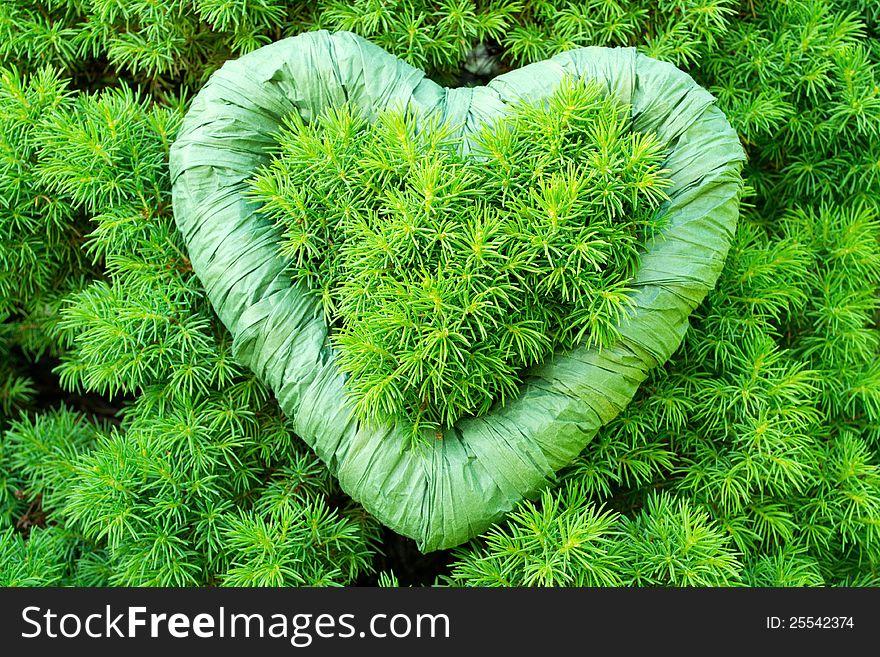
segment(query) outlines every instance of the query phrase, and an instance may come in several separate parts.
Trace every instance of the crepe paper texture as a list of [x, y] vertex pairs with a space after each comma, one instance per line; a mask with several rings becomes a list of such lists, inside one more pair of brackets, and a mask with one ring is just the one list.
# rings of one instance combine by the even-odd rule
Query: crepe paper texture
[[[483, 87], [445, 89], [394, 56], [352, 33], [317, 31], [282, 40], [227, 63], [212, 76], [194, 100], [170, 153], [175, 219], [186, 241], [192, 265], [221, 321], [232, 332], [234, 356], [272, 388], [298, 434], [335, 473], [343, 490], [389, 528], [416, 540], [423, 553], [462, 544], [554, 480], [555, 472], [569, 463], [604, 425], [627, 405], [650, 369], [666, 361], [681, 344], [690, 314], [716, 282], [734, 234], [742, 188], [741, 170], [745, 156], [738, 138], [711, 95], [676, 67], [639, 54], [633, 48], [582, 47], [502, 75]], [[371, 117], [388, 110], [410, 110], [458, 125], [466, 153], [469, 137], [519, 100], [539, 103], [568, 75], [597, 82], [632, 108], [633, 130], [656, 133], [669, 153], [663, 165], [672, 181], [663, 230], [648, 246], [632, 284], [632, 311], [619, 323], [620, 339], [608, 349], [579, 348], [557, 355], [529, 371], [518, 397], [480, 417], [463, 419], [427, 446], [410, 447], [404, 426], [365, 427], [352, 418], [342, 375], [336, 367], [319, 298], [293, 285], [278, 249], [281, 231], [246, 197], [247, 181], [270, 158], [283, 117], [297, 111], [307, 122], [328, 107], [349, 103]]]

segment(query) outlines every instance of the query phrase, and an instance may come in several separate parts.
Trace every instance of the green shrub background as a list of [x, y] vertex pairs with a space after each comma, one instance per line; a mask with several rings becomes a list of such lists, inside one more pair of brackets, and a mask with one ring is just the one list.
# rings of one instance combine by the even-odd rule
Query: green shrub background
[[[0, 6], [0, 345], [0, 585], [296, 585], [357, 583], [487, 585], [880, 585], [880, 220], [880, 87], [877, 80], [879, 4], [872, 0], [473, 1], [87, 0], [8, 0]], [[228, 336], [205, 301], [172, 220], [166, 156], [188, 101], [221, 62], [277, 39], [317, 27], [357, 31], [447, 84], [480, 83], [502, 71], [581, 45], [628, 45], [687, 70], [718, 99], [746, 146], [748, 194], [734, 245], [718, 286], [695, 313], [684, 345], [539, 499], [525, 503], [484, 536], [454, 551], [420, 556], [411, 543], [382, 528], [339, 490], [332, 476], [291, 432], [271, 393], [232, 360]]]

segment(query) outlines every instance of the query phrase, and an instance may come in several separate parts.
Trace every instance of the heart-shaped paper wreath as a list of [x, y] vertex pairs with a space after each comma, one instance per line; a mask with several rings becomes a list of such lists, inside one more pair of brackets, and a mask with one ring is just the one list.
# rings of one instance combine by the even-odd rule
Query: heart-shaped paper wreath
[[[353, 34], [320, 31], [282, 40], [222, 66], [196, 97], [171, 152], [174, 212], [188, 246], [192, 264], [221, 320], [234, 335], [234, 355], [271, 386], [298, 433], [336, 473], [343, 489], [386, 525], [417, 540], [423, 552], [461, 544], [552, 480], [556, 471], [570, 462], [596, 433], [628, 404], [649, 369], [667, 360], [682, 341], [690, 313], [713, 286], [721, 270], [737, 220], [744, 155], [737, 136], [706, 91], [674, 66], [640, 55], [633, 49], [584, 48], [502, 75], [484, 87], [445, 89], [417, 70]], [[568, 76], [595, 81], [632, 108], [633, 130], [656, 133], [670, 153], [663, 165], [672, 181], [662, 234], [649, 247], [631, 284], [633, 308], [619, 324], [620, 339], [610, 348], [578, 348], [556, 356], [530, 371], [518, 397], [483, 416], [461, 420], [430, 445], [406, 449], [405, 426], [367, 427], [353, 419], [318, 298], [292, 283], [278, 249], [280, 231], [247, 196], [247, 180], [270, 158], [283, 117], [296, 111], [307, 122], [329, 106], [352, 105], [370, 117], [391, 109], [408, 108], [460, 126], [465, 150], [468, 137], [519, 101], [541, 102]]]

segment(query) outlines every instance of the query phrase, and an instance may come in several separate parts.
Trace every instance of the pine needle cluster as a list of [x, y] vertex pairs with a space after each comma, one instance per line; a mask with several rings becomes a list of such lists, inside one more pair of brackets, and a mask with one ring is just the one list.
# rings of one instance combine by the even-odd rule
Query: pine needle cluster
[[280, 250], [291, 260], [292, 279], [321, 296], [328, 322], [339, 327], [332, 335], [340, 369], [349, 375], [348, 386], [356, 416], [369, 423], [408, 421], [417, 437], [423, 429], [438, 431], [466, 415], [479, 415], [517, 393], [524, 369], [576, 344], [605, 347], [617, 337], [616, 324], [627, 312], [627, 283], [638, 265], [639, 251], [663, 220], [657, 208], [665, 198], [661, 146], [654, 135], [633, 133], [626, 107], [595, 85], [567, 78], [544, 104], [517, 103], [506, 117], [484, 127], [471, 142], [472, 156], [464, 156], [455, 126], [399, 112], [382, 113], [372, 126], [348, 106], [329, 111], [309, 126], [294, 118], [279, 136], [279, 155], [251, 181], [251, 194], [285, 234]]

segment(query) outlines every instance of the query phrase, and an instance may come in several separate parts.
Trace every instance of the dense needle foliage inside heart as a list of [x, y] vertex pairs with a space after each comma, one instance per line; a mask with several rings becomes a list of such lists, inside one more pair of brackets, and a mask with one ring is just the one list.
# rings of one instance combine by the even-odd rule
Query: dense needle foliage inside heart
[[628, 308], [627, 286], [638, 264], [640, 249], [659, 227], [666, 185], [659, 142], [653, 135], [632, 132], [627, 108], [596, 85], [568, 79], [541, 105], [517, 104], [507, 116], [485, 126], [464, 151], [459, 127], [401, 111], [384, 113], [372, 122], [346, 106], [327, 112], [309, 125], [294, 116], [279, 136], [279, 154], [252, 181], [252, 195], [283, 230], [282, 252], [290, 258], [293, 279], [320, 295], [338, 355], [358, 417], [367, 421], [410, 420], [414, 436], [452, 424], [465, 415], [479, 415], [516, 393], [524, 369], [578, 343], [605, 348], [616, 338], [616, 324]]

